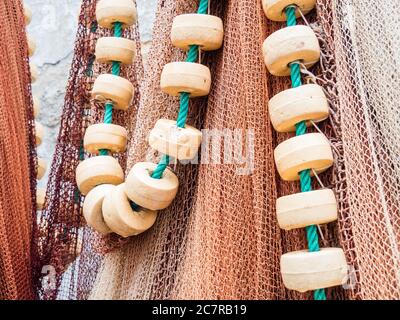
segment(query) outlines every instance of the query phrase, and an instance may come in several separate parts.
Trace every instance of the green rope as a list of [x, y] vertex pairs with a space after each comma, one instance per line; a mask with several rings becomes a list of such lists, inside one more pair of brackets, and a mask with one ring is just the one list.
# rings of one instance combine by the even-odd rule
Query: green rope
[[[190, 94], [186, 92], [182, 92], [180, 95], [180, 107], [177, 120], [177, 126], [180, 128], [184, 128], [185, 126], [188, 114]], [[198, 57], [198, 53], [199, 47], [196, 45], [192, 45], [189, 50], [186, 62], [190, 62], [192, 63], [197, 61]]]
[[[122, 37], [122, 31], [123, 33], [122, 24], [123, 23], [117, 22], [115, 23], [114, 24], [114, 37]], [[112, 74], [115, 75], [119, 76], [120, 74], [120, 69], [121, 63], [116, 61], [113, 61], [112, 64]]]
[[187, 57], [186, 62], [196, 62], [198, 59], [198, 53], [199, 47], [196, 45], [191, 45], [189, 50], [188, 53]]
[[[181, 128], [185, 127], [188, 114], [189, 106], [190, 94], [183, 91], [180, 95], [180, 106], [178, 115], [177, 120], [177, 127]], [[152, 175], [152, 178], [157, 179], [161, 179], [165, 170], [166, 170], [170, 161], [170, 157], [168, 155], [164, 155], [157, 166]], [[198, 45], [192, 45], [189, 50], [186, 62], [193, 62], [197, 61], [198, 57]]]
[[90, 30], [93, 34], [94, 33], [96, 32], [98, 28], [98, 24], [97, 21], [93, 21], [91, 24]]
[[152, 174], [152, 178], [157, 179], [161, 179], [170, 161], [170, 157], [167, 155], [163, 155], [158, 165]]
[[115, 75], [119, 75], [120, 73], [120, 62], [113, 61], [112, 64], [112, 74]]
[[[81, 141], [81, 144], [79, 150], [79, 160], [82, 161], [85, 159], [85, 153], [83, 143], [83, 141]], [[80, 203], [80, 196], [81, 194], [78, 187], [76, 185], [76, 189], [74, 195], [74, 201], [76, 204]]]
[[190, 97], [189, 93], [181, 93], [180, 104], [180, 109], [177, 120], [177, 127], [180, 128], [184, 128], [186, 123], [188, 113], [189, 105], [189, 101]]
[[208, 9], [209, 1], [207, 0], [200, 0], [199, 7], [197, 13], [200, 14], [206, 14], [208, 13]]
[[[104, 123], [107, 124], [112, 124], [113, 116], [113, 103], [108, 101], [105, 105]], [[112, 74], [118, 76], [120, 75], [121, 69], [121, 63], [117, 61], [112, 61]], [[122, 25], [120, 22], [116, 22], [115, 24], [114, 22], [114, 36], [117, 37], [122, 37]], [[105, 156], [109, 154], [109, 150], [104, 149], [99, 152], [100, 156]]]
[[286, 6], [286, 10], [287, 26], [294, 26], [297, 24], [296, 11], [296, 7], [295, 5], [291, 5], [287, 7]]
[[[182, 92], [180, 95], [180, 106], [178, 115], [177, 120], [177, 127], [181, 128], [185, 127], [188, 115], [190, 94], [186, 92]], [[161, 159], [159, 163], [156, 168], [152, 174], [152, 178], [157, 179], [161, 179], [165, 170], [166, 170], [170, 161], [170, 157], [168, 155], [164, 155]], [[196, 45], [191, 45], [187, 57], [186, 62], [196, 62], [198, 59], [198, 53], [199, 47]], [[209, 0], [200, 0], [199, 7], [197, 13], [200, 14], [208, 14], [208, 8]]]
[[290, 66], [291, 71], [291, 75], [292, 87], [295, 88], [296, 88], [302, 85], [301, 78], [300, 67], [299, 63], [292, 63]]
[[99, 155], [101, 156], [105, 156], [109, 155], [109, 151], [105, 149], [103, 149], [99, 151]]
[[[309, 251], [312, 252], [316, 252], [320, 250], [319, 243], [319, 239], [316, 225], [306, 227], [306, 233]], [[302, 192], [308, 192], [312, 191], [311, 179], [310, 170], [308, 169], [300, 172], [300, 183]], [[291, 70], [291, 74], [292, 86], [294, 88], [301, 86], [301, 78], [300, 67], [299, 63], [292, 63], [290, 66]], [[294, 26], [297, 24], [296, 17], [296, 7], [292, 6], [286, 7], [287, 26]], [[302, 121], [296, 125], [296, 136], [300, 136], [306, 134], [307, 130], [306, 122]], [[318, 289], [314, 291], [314, 300], [326, 300], [325, 289]]]

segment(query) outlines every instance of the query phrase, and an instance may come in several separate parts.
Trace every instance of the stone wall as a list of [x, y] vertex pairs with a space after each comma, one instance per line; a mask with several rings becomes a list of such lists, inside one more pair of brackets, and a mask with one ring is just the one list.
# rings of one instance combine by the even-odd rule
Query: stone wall
[[[33, 18], [31, 23], [28, 27], [28, 32], [37, 44], [37, 51], [31, 60], [39, 67], [39, 79], [33, 86], [33, 93], [40, 99], [41, 111], [37, 120], [45, 126], [46, 134], [43, 144], [38, 149], [39, 156], [51, 164], [59, 128], [66, 85], [73, 53], [77, 22], [81, 0], [22, 0], [31, 7]], [[145, 54], [151, 43], [152, 28], [157, 0], [137, 0], [140, 28], [143, 50]], [[39, 183], [40, 187], [46, 187], [49, 171]]]

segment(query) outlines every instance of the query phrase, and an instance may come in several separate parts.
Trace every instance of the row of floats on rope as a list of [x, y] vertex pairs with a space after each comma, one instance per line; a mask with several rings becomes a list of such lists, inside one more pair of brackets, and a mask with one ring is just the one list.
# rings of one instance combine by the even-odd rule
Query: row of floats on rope
[[[167, 167], [159, 180], [151, 176], [158, 166], [154, 163], [144, 162], [135, 164], [125, 178], [124, 172], [117, 160], [111, 156], [102, 154], [102, 150], [108, 150], [111, 154], [126, 151], [127, 133], [125, 128], [112, 124], [102, 123], [89, 126], [84, 136], [84, 148], [86, 152], [98, 156], [83, 160], [76, 169], [76, 181], [81, 194], [85, 195], [83, 214], [89, 226], [103, 234], [115, 233], [123, 237], [128, 237], [137, 235], [149, 229], [156, 221], [157, 211], [167, 208], [176, 196], [179, 185], [178, 177]], [[171, 32], [171, 41], [174, 46], [187, 51], [191, 45], [196, 45], [205, 51], [216, 50], [222, 46], [223, 38], [223, 24], [220, 18], [206, 14], [186, 14], [175, 17]], [[150, 134], [149, 145], [158, 152], [179, 160], [185, 160], [194, 158], [201, 144], [202, 135], [201, 131], [188, 125], [179, 128], [176, 121], [167, 119], [159, 119]], [[189, 62], [173, 62], [166, 65], [162, 72], [160, 83], [161, 90], [172, 96], [180, 96], [183, 92], [193, 97], [208, 96], [211, 85], [211, 74], [209, 68], [199, 63]], [[116, 75], [104, 74], [95, 79], [91, 96], [97, 100], [112, 104], [114, 108], [127, 111], [133, 98], [134, 88], [128, 80]], [[99, 26], [110, 29], [115, 28], [117, 24], [122, 24], [122, 28], [127, 28], [136, 23], [137, 17], [136, 7], [132, 0], [99, 0], [96, 9], [96, 18]], [[130, 65], [134, 61], [136, 48], [133, 40], [117, 37], [104, 37], [97, 40], [95, 52], [96, 60], [100, 63], [119, 63]]]
[[[306, 250], [287, 253], [281, 256], [281, 271], [284, 283], [287, 288], [303, 292], [342, 285], [347, 281], [347, 265], [344, 253], [341, 248], [324, 248], [314, 252]], [[273, 75], [281, 77], [291, 75], [291, 63], [300, 63], [308, 69], [320, 60], [320, 48], [318, 39], [311, 27], [304, 25], [287, 26], [271, 34], [265, 41], [263, 45], [263, 54], [268, 71]], [[280, 92], [269, 101], [269, 112], [272, 125], [277, 132], [284, 133], [296, 131], [296, 125], [305, 121], [307, 126], [323, 121], [329, 117], [329, 106], [327, 98], [322, 87], [316, 84], [306, 84]], [[289, 139], [278, 145], [274, 153], [277, 170], [281, 178], [285, 181], [300, 181], [300, 172], [310, 170], [311, 175], [317, 175], [329, 169], [334, 163], [333, 155], [330, 143], [326, 136], [321, 133], [307, 133]], [[276, 207], [279, 226], [285, 230], [290, 230], [329, 223], [338, 219], [338, 211], [337, 200], [332, 189], [324, 189], [294, 194], [282, 197], [277, 200]], [[263, 8], [268, 19], [275, 21], [286, 21], [286, 9], [295, 6], [297, 18], [313, 10], [316, 4], [316, 0], [262, 0]]]

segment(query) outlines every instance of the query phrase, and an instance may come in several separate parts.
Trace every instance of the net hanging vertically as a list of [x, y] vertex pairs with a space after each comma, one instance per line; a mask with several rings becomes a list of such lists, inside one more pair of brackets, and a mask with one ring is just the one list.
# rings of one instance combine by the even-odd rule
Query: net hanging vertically
[[[65, 100], [58, 139], [48, 185], [45, 207], [40, 216], [38, 230], [34, 236], [34, 241], [38, 247], [39, 258], [36, 262], [35, 270], [36, 285], [42, 299], [83, 299], [87, 297], [103, 253], [125, 241], [113, 235], [102, 237], [85, 225], [82, 210], [83, 198], [80, 194], [75, 181], [75, 172], [78, 164], [89, 156], [83, 151], [83, 139], [86, 128], [91, 124], [102, 122], [104, 118], [104, 103], [92, 100], [91, 93], [94, 81], [99, 74], [110, 73], [112, 66], [96, 63], [94, 54], [96, 43], [99, 37], [111, 35], [113, 31], [99, 27], [96, 21], [96, 0], [84, 0], [81, 5], [75, 49]], [[113, 110], [113, 123], [120, 125], [128, 129], [128, 137], [131, 133], [130, 126], [135, 123], [136, 114], [139, 97], [139, 84], [143, 75], [143, 68], [141, 60], [138, 26], [124, 29], [122, 34], [124, 38], [133, 39], [136, 43], [136, 54], [137, 58], [133, 66], [121, 66], [121, 76], [128, 79], [135, 88], [135, 96], [128, 111]], [[122, 167], [126, 168], [126, 155], [122, 153], [116, 156]]]
[[35, 251], [32, 242], [32, 237], [35, 227], [35, 221], [36, 167], [37, 163], [35, 144], [33, 105], [31, 90], [27, 39], [25, 31], [25, 20], [21, 1], [13, 0], [5, 0], [0, 2], [0, 16], [2, 23], [2, 27], [0, 31], [0, 52], [2, 58], [0, 62], [0, 185], [0, 300], [13, 300], [36, 299], [32, 274], [35, 258]]
[[[78, 280], [58, 289], [60, 296], [85, 298], [91, 293], [91, 298], [124, 299], [185, 299], [312, 299], [312, 293], [302, 294], [284, 289], [280, 275], [279, 260], [282, 253], [303, 249], [307, 245], [303, 230], [281, 231], [276, 223], [275, 204], [277, 197], [299, 192], [298, 184], [283, 182], [276, 178], [273, 155], [273, 149], [290, 135], [276, 135], [271, 127], [266, 106], [270, 98], [290, 85], [289, 80], [267, 76], [260, 49], [266, 36], [281, 28], [281, 24], [266, 21], [259, 0], [232, 0], [223, 2], [211, 1], [211, 13], [223, 18], [225, 27], [224, 49], [205, 55], [204, 60], [212, 68], [213, 84], [210, 97], [191, 100], [187, 124], [212, 130], [235, 129], [243, 144], [238, 148], [226, 148], [222, 151], [209, 154], [209, 164], [178, 164], [172, 166], [180, 181], [180, 190], [173, 206], [162, 212], [153, 228], [144, 234], [130, 239], [118, 249], [103, 256], [92, 253], [95, 248], [105, 252], [115, 247], [115, 241], [100, 242], [86, 229], [80, 260], [72, 266]], [[399, 299], [399, 202], [398, 164], [399, 126], [394, 120], [398, 116], [396, 91], [399, 81], [396, 62], [400, 51], [396, 29], [399, 5], [398, 1], [376, 1], [373, 6], [367, 1], [317, 0], [317, 11], [308, 16], [311, 26], [318, 36], [322, 50], [321, 64], [312, 69], [318, 83], [324, 87], [330, 102], [331, 118], [319, 127], [332, 143], [335, 161], [333, 169], [322, 176], [323, 185], [335, 190], [339, 204], [339, 221], [322, 227], [321, 246], [342, 246], [352, 270], [350, 286], [325, 290], [328, 299]], [[140, 87], [141, 92], [135, 121], [128, 122], [132, 132], [127, 164], [128, 169], [136, 162], [156, 159], [148, 146], [147, 135], [159, 118], [176, 118], [179, 101], [162, 93], [158, 87], [162, 67], [168, 62], [184, 60], [184, 53], [172, 47], [169, 33], [173, 19], [177, 14], [195, 12], [199, 1], [166, 0], [159, 2], [152, 49], [149, 54], [147, 75]], [[62, 216], [71, 220], [65, 226], [66, 243], [60, 237], [49, 241], [53, 246], [67, 243], [71, 249], [78, 238], [77, 228], [68, 227], [79, 215], [79, 208], [75, 209], [73, 216], [58, 205], [55, 194], [48, 210], [51, 227]], [[60, 184], [54, 177], [50, 193], [58, 193], [62, 185], [72, 185], [73, 170], [69, 173], [69, 164], [59, 153], [53, 165]], [[92, 34], [80, 25], [75, 67], [85, 70], [89, 59], [81, 61], [79, 56], [89, 57], [88, 39]], [[74, 118], [72, 92], [82, 92], [82, 83], [75, 85], [76, 79], [72, 77], [64, 119]], [[94, 1], [84, 1], [80, 19], [90, 25], [93, 19]], [[60, 250], [47, 250], [46, 261], [54, 261], [61, 256]], [[219, 158], [230, 152], [234, 155], [231, 162], [219, 165]], [[78, 147], [82, 132], [74, 129], [67, 134], [80, 136], [73, 142]], [[76, 166], [77, 148], [72, 159]], [[66, 138], [62, 130], [61, 140]]]

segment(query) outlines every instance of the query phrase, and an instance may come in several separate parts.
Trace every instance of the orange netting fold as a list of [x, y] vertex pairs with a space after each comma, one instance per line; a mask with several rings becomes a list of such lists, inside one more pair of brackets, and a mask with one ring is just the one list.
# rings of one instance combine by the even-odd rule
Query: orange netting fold
[[32, 237], [35, 220], [36, 168], [36, 153], [34, 133], [33, 106], [31, 91], [27, 40], [25, 32], [25, 23], [21, 1], [15, 0], [5, 0], [0, 2], [0, 17], [2, 24], [0, 31], [0, 155], [1, 162], [0, 167], [0, 299], [32, 299], [36, 298], [32, 278], [32, 269], [34, 257], [34, 251], [32, 247]]

